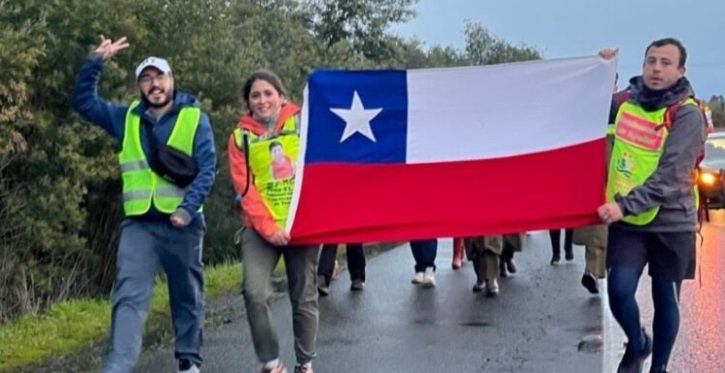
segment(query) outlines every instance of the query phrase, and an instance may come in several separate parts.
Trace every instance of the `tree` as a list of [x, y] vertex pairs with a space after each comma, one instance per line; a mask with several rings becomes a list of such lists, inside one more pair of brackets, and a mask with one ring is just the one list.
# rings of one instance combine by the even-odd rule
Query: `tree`
[[393, 51], [394, 41], [386, 37], [386, 30], [393, 24], [404, 22], [412, 18], [415, 14], [414, 7], [419, 0], [349, 0], [345, 1], [329, 0], [310, 0], [308, 4], [312, 17], [312, 29], [316, 36], [320, 40], [329, 48], [340, 42], [350, 42], [355, 51], [360, 53], [366, 58], [379, 62], [393, 57]]
[[114, 278], [115, 249], [121, 215], [120, 188], [115, 145], [104, 132], [81, 119], [70, 107], [68, 99], [78, 68], [101, 34], [112, 37], [127, 36], [133, 46], [106, 64], [98, 91], [111, 102], [128, 102], [137, 96], [133, 74], [134, 66], [148, 55], [160, 55], [170, 60], [179, 88], [196, 94], [211, 117], [218, 149], [219, 175], [213, 195], [207, 200], [208, 233], [204, 260], [211, 263], [238, 256], [231, 241], [240, 221], [226, 167], [226, 140], [243, 109], [240, 96], [241, 80], [256, 68], [270, 67], [278, 71], [299, 95], [309, 69], [320, 64], [318, 52], [321, 46], [314, 37], [296, 1], [159, 0], [106, 2], [102, 0], [29, 1], [19, 2], [0, 0], [0, 121], [0, 232], [0, 323], [12, 314], [37, 311], [50, 303], [70, 297], [106, 294]]
[[467, 64], [467, 59], [465, 55], [459, 51], [449, 47], [433, 46], [428, 52], [428, 67], [438, 67], [459, 66]]
[[533, 48], [525, 45], [517, 46], [493, 36], [480, 24], [467, 22], [464, 30], [465, 46], [462, 51], [451, 47], [434, 46], [425, 51], [420, 41], [416, 40], [399, 40], [395, 43], [398, 49], [396, 56], [403, 61], [397, 64], [405, 68], [444, 67], [471, 65], [482, 65], [522, 61], [541, 58], [539, 52]]
[[0, 222], [0, 301], [0, 322], [14, 313], [34, 311], [33, 285], [28, 283], [29, 276], [27, 262], [32, 259], [32, 255], [23, 252], [25, 240], [32, 234], [31, 227], [26, 224], [28, 202], [27, 197], [29, 186], [22, 177], [17, 175], [21, 170], [20, 166], [28, 156], [28, 134], [32, 126], [33, 115], [29, 103], [32, 89], [27, 82], [46, 51], [43, 45], [44, 18], [40, 17], [35, 19], [27, 18], [23, 6], [7, 1], [0, 1], [0, 45], [4, 46], [0, 50]]
[[468, 22], [465, 27], [464, 32], [466, 41], [465, 52], [465, 58], [467, 62], [473, 65], [482, 65], [521, 61], [536, 59], [541, 58], [539, 52], [533, 48], [525, 45], [519, 46], [515, 46], [505, 41], [491, 35], [484, 27], [479, 24]]
[[538, 58], [538, 53], [529, 47], [516, 47], [490, 36], [480, 25], [469, 25], [466, 31], [466, 50], [435, 46], [425, 51], [419, 41], [403, 39], [387, 32], [390, 25], [412, 18], [417, 0], [315, 0], [303, 2], [296, 0], [121, 0], [110, 2], [103, 0], [0, 0], [0, 107], [0, 292], [0, 323], [14, 315], [42, 310], [48, 304], [71, 297], [105, 296], [114, 281], [116, 244], [121, 217], [120, 186], [115, 144], [106, 133], [82, 119], [69, 107], [70, 92], [81, 64], [102, 35], [113, 38], [127, 36], [132, 46], [106, 63], [98, 92], [112, 102], [127, 103], [138, 97], [133, 71], [138, 62], [151, 54], [169, 59], [179, 89], [195, 94], [210, 117], [217, 147], [218, 171], [214, 191], [204, 204], [207, 226], [204, 255], [206, 264], [239, 257], [232, 238], [242, 222], [228, 173], [226, 141], [245, 109], [241, 95], [242, 80], [257, 68], [269, 68], [280, 74], [293, 101], [300, 102], [307, 76], [314, 68], [414, 68], [453, 66]]

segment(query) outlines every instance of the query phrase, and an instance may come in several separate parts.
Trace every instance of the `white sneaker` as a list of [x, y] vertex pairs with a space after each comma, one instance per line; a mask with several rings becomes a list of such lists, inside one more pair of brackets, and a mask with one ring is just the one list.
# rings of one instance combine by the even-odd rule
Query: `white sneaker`
[[190, 361], [186, 359], [182, 359], [178, 361], [178, 367], [177, 372], [180, 373], [200, 373], [200, 371], [199, 367], [194, 364]]
[[260, 373], [288, 373], [288, 372], [285, 366], [280, 362], [278, 362], [276, 366], [273, 368], [267, 368], [263, 367], [260, 371]]
[[418, 285], [419, 284], [423, 284], [425, 281], [425, 277], [424, 272], [416, 272], [414, 276], [411, 281], [411, 283]]
[[425, 272], [423, 281], [422, 285], [427, 288], [432, 288], [436, 286], [434, 267], [428, 267]]
[[494, 297], [498, 295], [500, 291], [499, 289], [499, 285], [497, 279], [493, 278], [495, 279], [487, 280], [486, 283], [486, 292], [489, 297]]

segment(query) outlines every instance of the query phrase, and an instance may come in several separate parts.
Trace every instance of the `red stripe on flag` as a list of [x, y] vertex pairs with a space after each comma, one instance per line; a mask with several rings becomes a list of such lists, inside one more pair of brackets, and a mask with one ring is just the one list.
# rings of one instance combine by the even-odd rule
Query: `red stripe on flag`
[[604, 202], [605, 162], [605, 138], [590, 142], [556, 150], [511, 157], [474, 161], [403, 165], [312, 164], [305, 168], [299, 203], [291, 235], [293, 243], [389, 242], [441, 237], [463, 237], [554, 228], [572, 227], [598, 223], [595, 209]]

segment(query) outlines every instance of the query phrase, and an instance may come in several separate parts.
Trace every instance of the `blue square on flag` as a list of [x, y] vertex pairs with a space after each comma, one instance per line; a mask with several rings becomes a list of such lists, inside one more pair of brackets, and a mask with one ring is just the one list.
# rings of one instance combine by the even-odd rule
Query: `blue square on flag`
[[308, 80], [308, 95], [307, 100], [309, 119], [305, 162], [309, 164], [316, 163], [406, 163], [407, 108], [406, 72], [389, 70], [371, 71], [336, 71], [320, 70], [311, 74]]

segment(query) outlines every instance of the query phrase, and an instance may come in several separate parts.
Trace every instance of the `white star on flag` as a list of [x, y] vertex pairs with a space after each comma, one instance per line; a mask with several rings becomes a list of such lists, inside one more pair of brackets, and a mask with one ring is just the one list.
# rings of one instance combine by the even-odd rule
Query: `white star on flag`
[[341, 143], [354, 134], [359, 133], [376, 143], [376, 139], [372, 131], [370, 121], [376, 117], [383, 109], [382, 108], [370, 109], [365, 109], [359, 96], [356, 90], [354, 91], [352, 104], [350, 109], [334, 108], [329, 108], [332, 112], [344, 120], [346, 124], [340, 142]]

